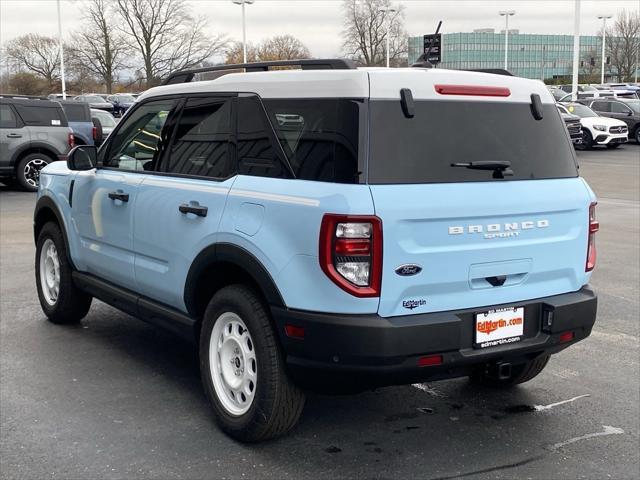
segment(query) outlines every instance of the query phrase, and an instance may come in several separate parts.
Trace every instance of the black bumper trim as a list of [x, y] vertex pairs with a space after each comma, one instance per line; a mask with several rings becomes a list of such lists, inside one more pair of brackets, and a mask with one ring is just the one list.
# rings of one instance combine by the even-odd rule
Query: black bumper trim
[[[579, 291], [532, 300], [500, 305], [494, 307], [525, 306], [525, 334], [520, 342], [482, 349], [473, 348], [473, 324], [474, 314], [487, 308], [483, 307], [469, 309], [385, 318], [378, 315], [341, 315], [292, 310], [276, 307], [271, 308], [281, 341], [287, 356], [287, 363], [295, 375], [298, 371], [335, 374], [354, 374], [372, 377], [376, 384], [406, 383], [407, 379], [462, 376], [471, 366], [498, 361], [521, 362], [539, 355], [555, 353], [588, 336], [595, 322], [598, 298], [590, 287], [586, 286]], [[422, 356], [440, 353], [443, 357], [443, 365], [430, 367], [417, 367], [417, 359]], [[285, 323], [305, 328], [304, 339], [289, 338], [284, 331]], [[574, 331], [574, 340], [560, 344], [560, 332]], [[549, 312], [552, 312], [552, 323], [548, 325]]]

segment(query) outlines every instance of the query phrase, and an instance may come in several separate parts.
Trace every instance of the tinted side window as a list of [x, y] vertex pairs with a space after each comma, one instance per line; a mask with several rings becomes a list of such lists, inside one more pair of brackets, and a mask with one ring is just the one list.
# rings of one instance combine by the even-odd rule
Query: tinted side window
[[89, 122], [91, 121], [88, 109], [85, 105], [77, 105], [65, 103], [63, 107], [68, 120], [74, 122]]
[[267, 121], [265, 114], [259, 99], [254, 96], [238, 97], [237, 120], [237, 141], [238, 173], [246, 175], [280, 178], [289, 178], [289, 174], [270, 138], [271, 127]]
[[188, 100], [176, 128], [175, 138], [169, 154], [166, 171], [183, 174], [219, 178], [229, 178], [234, 172], [231, 150], [231, 113], [232, 99], [195, 98]]
[[139, 106], [126, 120], [118, 130], [109, 147], [108, 156], [103, 159], [104, 166], [112, 168], [118, 168], [126, 170], [153, 170], [158, 157], [164, 124], [175, 102], [171, 100], [148, 102]]
[[18, 112], [27, 126], [67, 126], [66, 119], [63, 114], [61, 108], [48, 106], [24, 105], [16, 105]]
[[283, 149], [298, 179], [345, 183], [358, 183], [358, 151], [360, 102], [347, 99], [328, 99], [265, 99], [264, 103]]
[[618, 113], [627, 114], [631, 112], [631, 110], [625, 105], [618, 102], [611, 102], [611, 112], [614, 113]]
[[6, 105], [0, 105], [0, 128], [17, 128], [17, 120], [10, 106], [5, 104]]
[[591, 108], [596, 111], [601, 112], [610, 112], [610, 103], [608, 102], [599, 102], [597, 101], [592, 104]]

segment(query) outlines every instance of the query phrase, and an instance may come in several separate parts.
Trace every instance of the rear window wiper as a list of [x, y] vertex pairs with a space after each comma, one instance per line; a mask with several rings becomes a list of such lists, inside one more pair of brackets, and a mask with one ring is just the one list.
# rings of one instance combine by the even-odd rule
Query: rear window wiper
[[493, 178], [502, 178], [506, 175], [510, 176], [514, 174], [513, 170], [511, 168], [511, 161], [476, 161], [474, 162], [466, 162], [452, 163], [450, 167], [460, 167], [477, 170], [493, 170]]

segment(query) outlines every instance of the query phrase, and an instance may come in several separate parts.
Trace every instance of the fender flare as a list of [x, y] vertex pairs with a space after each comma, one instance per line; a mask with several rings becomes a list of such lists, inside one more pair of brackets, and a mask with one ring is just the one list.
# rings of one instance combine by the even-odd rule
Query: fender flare
[[33, 149], [37, 149], [44, 150], [52, 154], [54, 161], [59, 160], [59, 156], [63, 154], [58, 152], [53, 146], [49, 144], [36, 141], [37, 142], [30, 142], [24, 145], [14, 152], [10, 160], [9, 165], [13, 167], [16, 165], [17, 161], [24, 153], [26, 151]]
[[246, 249], [231, 243], [217, 243], [204, 248], [193, 261], [190, 267], [185, 284], [184, 295], [184, 301], [189, 313], [194, 315], [197, 309], [195, 296], [197, 279], [207, 268], [216, 263], [230, 263], [244, 270], [257, 284], [269, 305], [286, 308], [284, 301], [271, 275], [257, 258]]
[[50, 210], [56, 218], [62, 234], [65, 245], [67, 259], [74, 270], [76, 269], [71, 256], [65, 223], [62, 215], [54, 200], [48, 196], [41, 196], [38, 200], [35, 206], [33, 219], [34, 241], [37, 245], [38, 235], [37, 226], [37, 219], [40, 213], [44, 210]]

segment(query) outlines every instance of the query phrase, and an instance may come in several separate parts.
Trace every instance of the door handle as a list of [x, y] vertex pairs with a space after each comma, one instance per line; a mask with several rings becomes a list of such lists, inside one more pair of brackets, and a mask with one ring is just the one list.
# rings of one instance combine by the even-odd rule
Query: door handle
[[117, 192], [112, 192], [108, 193], [108, 197], [113, 200], [119, 200], [123, 202], [128, 202], [129, 198], [129, 194], [116, 191]]
[[195, 204], [180, 204], [179, 207], [179, 211], [183, 214], [193, 213], [194, 214], [201, 217], [206, 217], [208, 212], [208, 207]]
[[9, 133], [8, 135], [7, 133], [7, 138], [22, 138], [22, 135], [20, 134], [13, 133]]

